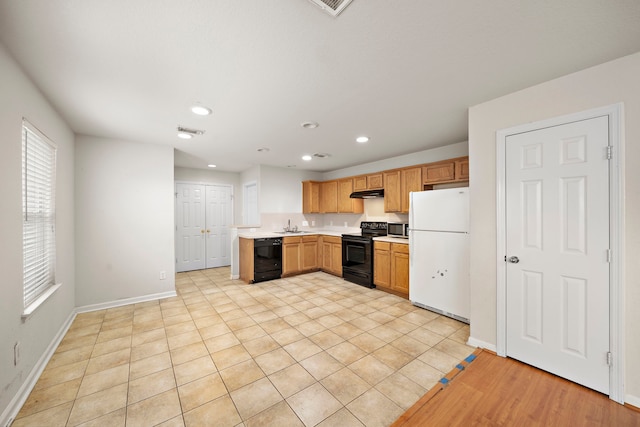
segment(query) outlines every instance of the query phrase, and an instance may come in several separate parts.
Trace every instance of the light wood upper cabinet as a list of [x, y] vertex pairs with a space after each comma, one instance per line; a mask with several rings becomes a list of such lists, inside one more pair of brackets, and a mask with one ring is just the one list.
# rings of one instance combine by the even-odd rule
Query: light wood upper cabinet
[[385, 193], [384, 200], [385, 212], [390, 212], [409, 213], [409, 192], [414, 191], [423, 191], [422, 176], [422, 169], [418, 167], [386, 172], [384, 174], [384, 185]]
[[314, 181], [305, 181], [302, 183], [303, 189], [303, 213], [321, 213], [320, 199], [320, 195], [321, 183]]
[[383, 176], [383, 172], [377, 173], [357, 176], [353, 178], [354, 182], [353, 191], [364, 191], [369, 190], [380, 189], [384, 188]]
[[367, 189], [369, 190], [380, 189], [384, 188], [383, 173], [377, 173], [375, 174], [370, 174], [366, 176], [367, 180]]
[[414, 168], [406, 169], [401, 170], [401, 213], [408, 213], [409, 209], [410, 197], [409, 193], [413, 191], [423, 191], [422, 174], [422, 170], [419, 166]]
[[469, 161], [468, 157], [466, 157], [455, 161], [455, 174], [456, 180], [464, 181], [469, 179]]
[[363, 206], [363, 199], [353, 199], [349, 197], [353, 191], [353, 179], [349, 178], [347, 179], [343, 179], [338, 181], [338, 213], [361, 213], [364, 211]]
[[365, 175], [360, 175], [362, 176], [357, 176], [353, 178], [353, 190], [356, 191], [364, 191], [368, 189], [367, 186], [367, 176]]
[[401, 174], [399, 170], [388, 172], [383, 173], [384, 179], [384, 188], [385, 192], [384, 199], [384, 208], [385, 212], [400, 212], [402, 208], [401, 185]]
[[338, 213], [338, 181], [333, 181], [321, 182], [320, 200], [321, 213]]
[[422, 167], [423, 184], [429, 184], [447, 182], [452, 182], [455, 178], [455, 163], [451, 161], [452, 162], [438, 163], [425, 166]]
[[422, 172], [423, 184], [427, 185], [434, 184], [454, 182], [467, 181], [469, 178], [468, 161], [468, 157], [463, 157], [434, 163], [422, 166]]

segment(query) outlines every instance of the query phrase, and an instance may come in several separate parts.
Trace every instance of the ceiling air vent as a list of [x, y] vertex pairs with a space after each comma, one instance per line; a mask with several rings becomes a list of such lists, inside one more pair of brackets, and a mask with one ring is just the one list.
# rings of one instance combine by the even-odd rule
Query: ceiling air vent
[[352, 0], [308, 0], [310, 1], [318, 6], [323, 10], [333, 16], [337, 16], [350, 4]]

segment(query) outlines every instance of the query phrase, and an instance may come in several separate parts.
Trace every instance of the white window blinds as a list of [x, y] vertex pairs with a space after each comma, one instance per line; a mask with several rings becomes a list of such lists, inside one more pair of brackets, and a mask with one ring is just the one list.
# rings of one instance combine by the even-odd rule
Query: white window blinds
[[23, 176], [22, 180], [23, 210], [23, 264], [24, 308], [30, 307], [47, 289], [55, 284], [55, 192], [56, 170], [56, 148], [54, 144], [27, 121], [23, 119], [22, 146], [22, 168]]

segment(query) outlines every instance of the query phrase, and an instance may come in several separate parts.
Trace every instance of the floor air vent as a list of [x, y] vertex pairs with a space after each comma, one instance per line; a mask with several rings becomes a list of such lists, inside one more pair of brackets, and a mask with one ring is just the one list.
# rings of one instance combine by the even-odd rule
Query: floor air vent
[[310, 1], [320, 7], [320, 8], [334, 17], [338, 15], [350, 4], [352, 0], [308, 0]]

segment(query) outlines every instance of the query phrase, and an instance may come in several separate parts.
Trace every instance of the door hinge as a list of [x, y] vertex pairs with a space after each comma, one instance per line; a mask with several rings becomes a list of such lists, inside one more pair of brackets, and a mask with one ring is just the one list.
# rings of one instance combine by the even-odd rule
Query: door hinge
[[612, 256], [612, 251], [611, 249], [607, 249], [606, 252], [606, 262], [611, 264], [613, 255]]
[[607, 364], [608, 366], [612, 366], [613, 362], [612, 352], [607, 352], [606, 357]]
[[176, 200], [178, 196], [178, 192], [175, 192], [177, 193], [174, 193], [175, 195]]
[[609, 161], [610, 160], [613, 158], [613, 146], [610, 145], [606, 147], [606, 157]]

